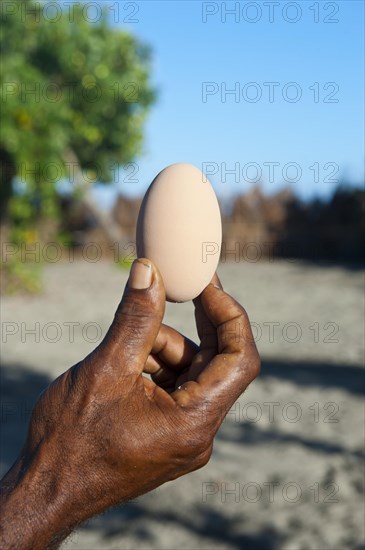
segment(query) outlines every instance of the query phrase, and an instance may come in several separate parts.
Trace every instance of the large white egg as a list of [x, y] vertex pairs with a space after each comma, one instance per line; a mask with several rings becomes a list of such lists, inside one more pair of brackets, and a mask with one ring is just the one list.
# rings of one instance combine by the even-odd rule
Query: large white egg
[[220, 255], [222, 236], [222, 226], [219, 205], [213, 189], [205, 175], [196, 167], [187, 163], [177, 163], [167, 167], [158, 174], [148, 189], [142, 203], [137, 224], [137, 256], [150, 259], [159, 269], [164, 282], [167, 299], [174, 302], [184, 302], [197, 297], [209, 283], [217, 267]]

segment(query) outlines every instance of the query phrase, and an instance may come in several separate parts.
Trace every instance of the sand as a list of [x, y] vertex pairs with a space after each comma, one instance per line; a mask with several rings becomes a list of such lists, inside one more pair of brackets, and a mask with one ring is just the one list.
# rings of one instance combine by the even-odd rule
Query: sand
[[[166, 485], [149, 494], [90, 521], [71, 536], [62, 547], [66, 549], [257, 549], [361, 549], [364, 544], [364, 498], [363, 494], [364, 420], [363, 392], [364, 326], [363, 271], [285, 261], [267, 262], [220, 264], [219, 273], [225, 288], [245, 306], [249, 314], [263, 363], [262, 373], [231, 410], [217, 437], [211, 461], [205, 468]], [[127, 278], [127, 273], [111, 263], [75, 261], [47, 265], [44, 272], [45, 292], [37, 296], [9, 296], [2, 299], [2, 393], [1, 468], [3, 473], [16, 457], [23, 440], [30, 411], [38, 393], [55, 377], [92, 350], [109, 326]], [[195, 339], [192, 304], [168, 304], [165, 321]]]

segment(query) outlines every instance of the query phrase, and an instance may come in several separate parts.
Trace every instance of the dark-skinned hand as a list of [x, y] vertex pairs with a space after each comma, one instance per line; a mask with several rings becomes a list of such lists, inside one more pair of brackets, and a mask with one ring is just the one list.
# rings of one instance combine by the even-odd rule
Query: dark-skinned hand
[[[196, 322], [200, 342], [198, 346], [172, 328], [162, 324], [165, 307], [165, 293], [162, 279], [156, 267], [147, 258], [134, 261], [124, 294], [111, 326], [103, 341], [91, 354], [60, 376], [43, 392], [34, 409], [26, 442], [18, 459], [2, 481], [1, 548], [22, 550], [54, 548], [80, 523], [112, 506], [136, 497], [180, 476], [204, 466], [211, 456], [214, 436], [231, 406], [258, 374], [260, 362], [246, 312], [234, 299], [223, 291], [217, 275], [194, 302]], [[142, 374], [150, 373], [152, 380]]]

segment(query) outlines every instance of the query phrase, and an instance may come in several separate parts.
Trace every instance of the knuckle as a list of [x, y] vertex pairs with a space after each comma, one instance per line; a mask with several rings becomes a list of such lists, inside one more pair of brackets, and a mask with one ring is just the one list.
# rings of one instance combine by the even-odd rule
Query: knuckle
[[241, 317], [243, 322], [248, 323], [249, 323], [249, 318], [248, 314], [246, 310], [242, 305], [237, 302], [237, 309], [238, 313]]
[[208, 450], [211, 446], [212, 442], [210, 435], [205, 431], [197, 429], [197, 426], [194, 422], [182, 430], [182, 436], [179, 440], [177, 447], [177, 451], [180, 456], [183, 456], [188, 463], [193, 463], [197, 462], [204, 457]]
[[247, 369], [246, 372], [247, 379], [246, 382], [246, 387], [254, 381], [258, 375], [258, 372], [256, 364], [252, 364], [252, 362]]
[[240, 354], [240, 358], [239, 362], [241, 367], [244, 371], [247, 377], [247, 382], [250, 383], [260, 374], [261, 370], [261, 361], [260, 356], [254, 343], [249, 353], [245, 352]]
[[244, 307], [239, 303], [236, 300], [232, 299], [233, 300], [232, 309], [232, 314], [235, 318], [241, 322], [243, 326], [250, 323], [248, 314]]
[[213, 447], [211, 443], [211, 445], [210, 445], [196, 457], [196, 469], [202, 468], [203, 467], [208, 464], [209, 461], [211, 457]]
[[255, 357], [252, 364], [252, 373], [253, 379], [254, 379], [260, 375], [261, 369], [261, 359], [259, 354], [257, 350], [256, 351]]

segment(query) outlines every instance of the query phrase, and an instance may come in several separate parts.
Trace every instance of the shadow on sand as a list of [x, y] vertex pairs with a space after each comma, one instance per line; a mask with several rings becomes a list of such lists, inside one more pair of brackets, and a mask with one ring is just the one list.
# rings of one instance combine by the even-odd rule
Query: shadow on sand
[[[200, 548], [209, 548], [212, 542], [225, 544], [227, 548], [241, 550], [274, 550], [278, 547], [282, 537], [272, 526], [268, 526], [259, 533], [241, 533], [247, 520], [243, 513], [238, 517], [230, 517], [216, 511], [207, 504], [197, 503], [190, 512], [188, 517], [176, 511], [163, 512], [151, 509], [151, 505], [145, 505], [141, 499], [113, 509], [84, 525], [82, 529], [93, 530], [103, 533], [103, 537], [106, 541], [116, 536], [120, 537], [123, 532], [127, 533], [140, 542], [139, 548], [143, 548], [143, 543], [153, 543], [155, 536], [144, 527], [144, 519], [147, 517], [162, 528], [174, 530], [177, 526], [193, 534]], [[150, 497], [159, 498], [156, 493]], [[247, 525], [247, 532], [251, 527]]]
[[304, 361], [264, 360], [262, 362], [262, 370], [260, 375], [260, 379], [271, 377], [292, 382], [299, 386], [315, 387], [320, 388], [345, 390], [356, 395], [363, 395], [365, 386], [365, 370], [360, 367], [356, 367], [351, 365], [338, 365], [329, 363]]

